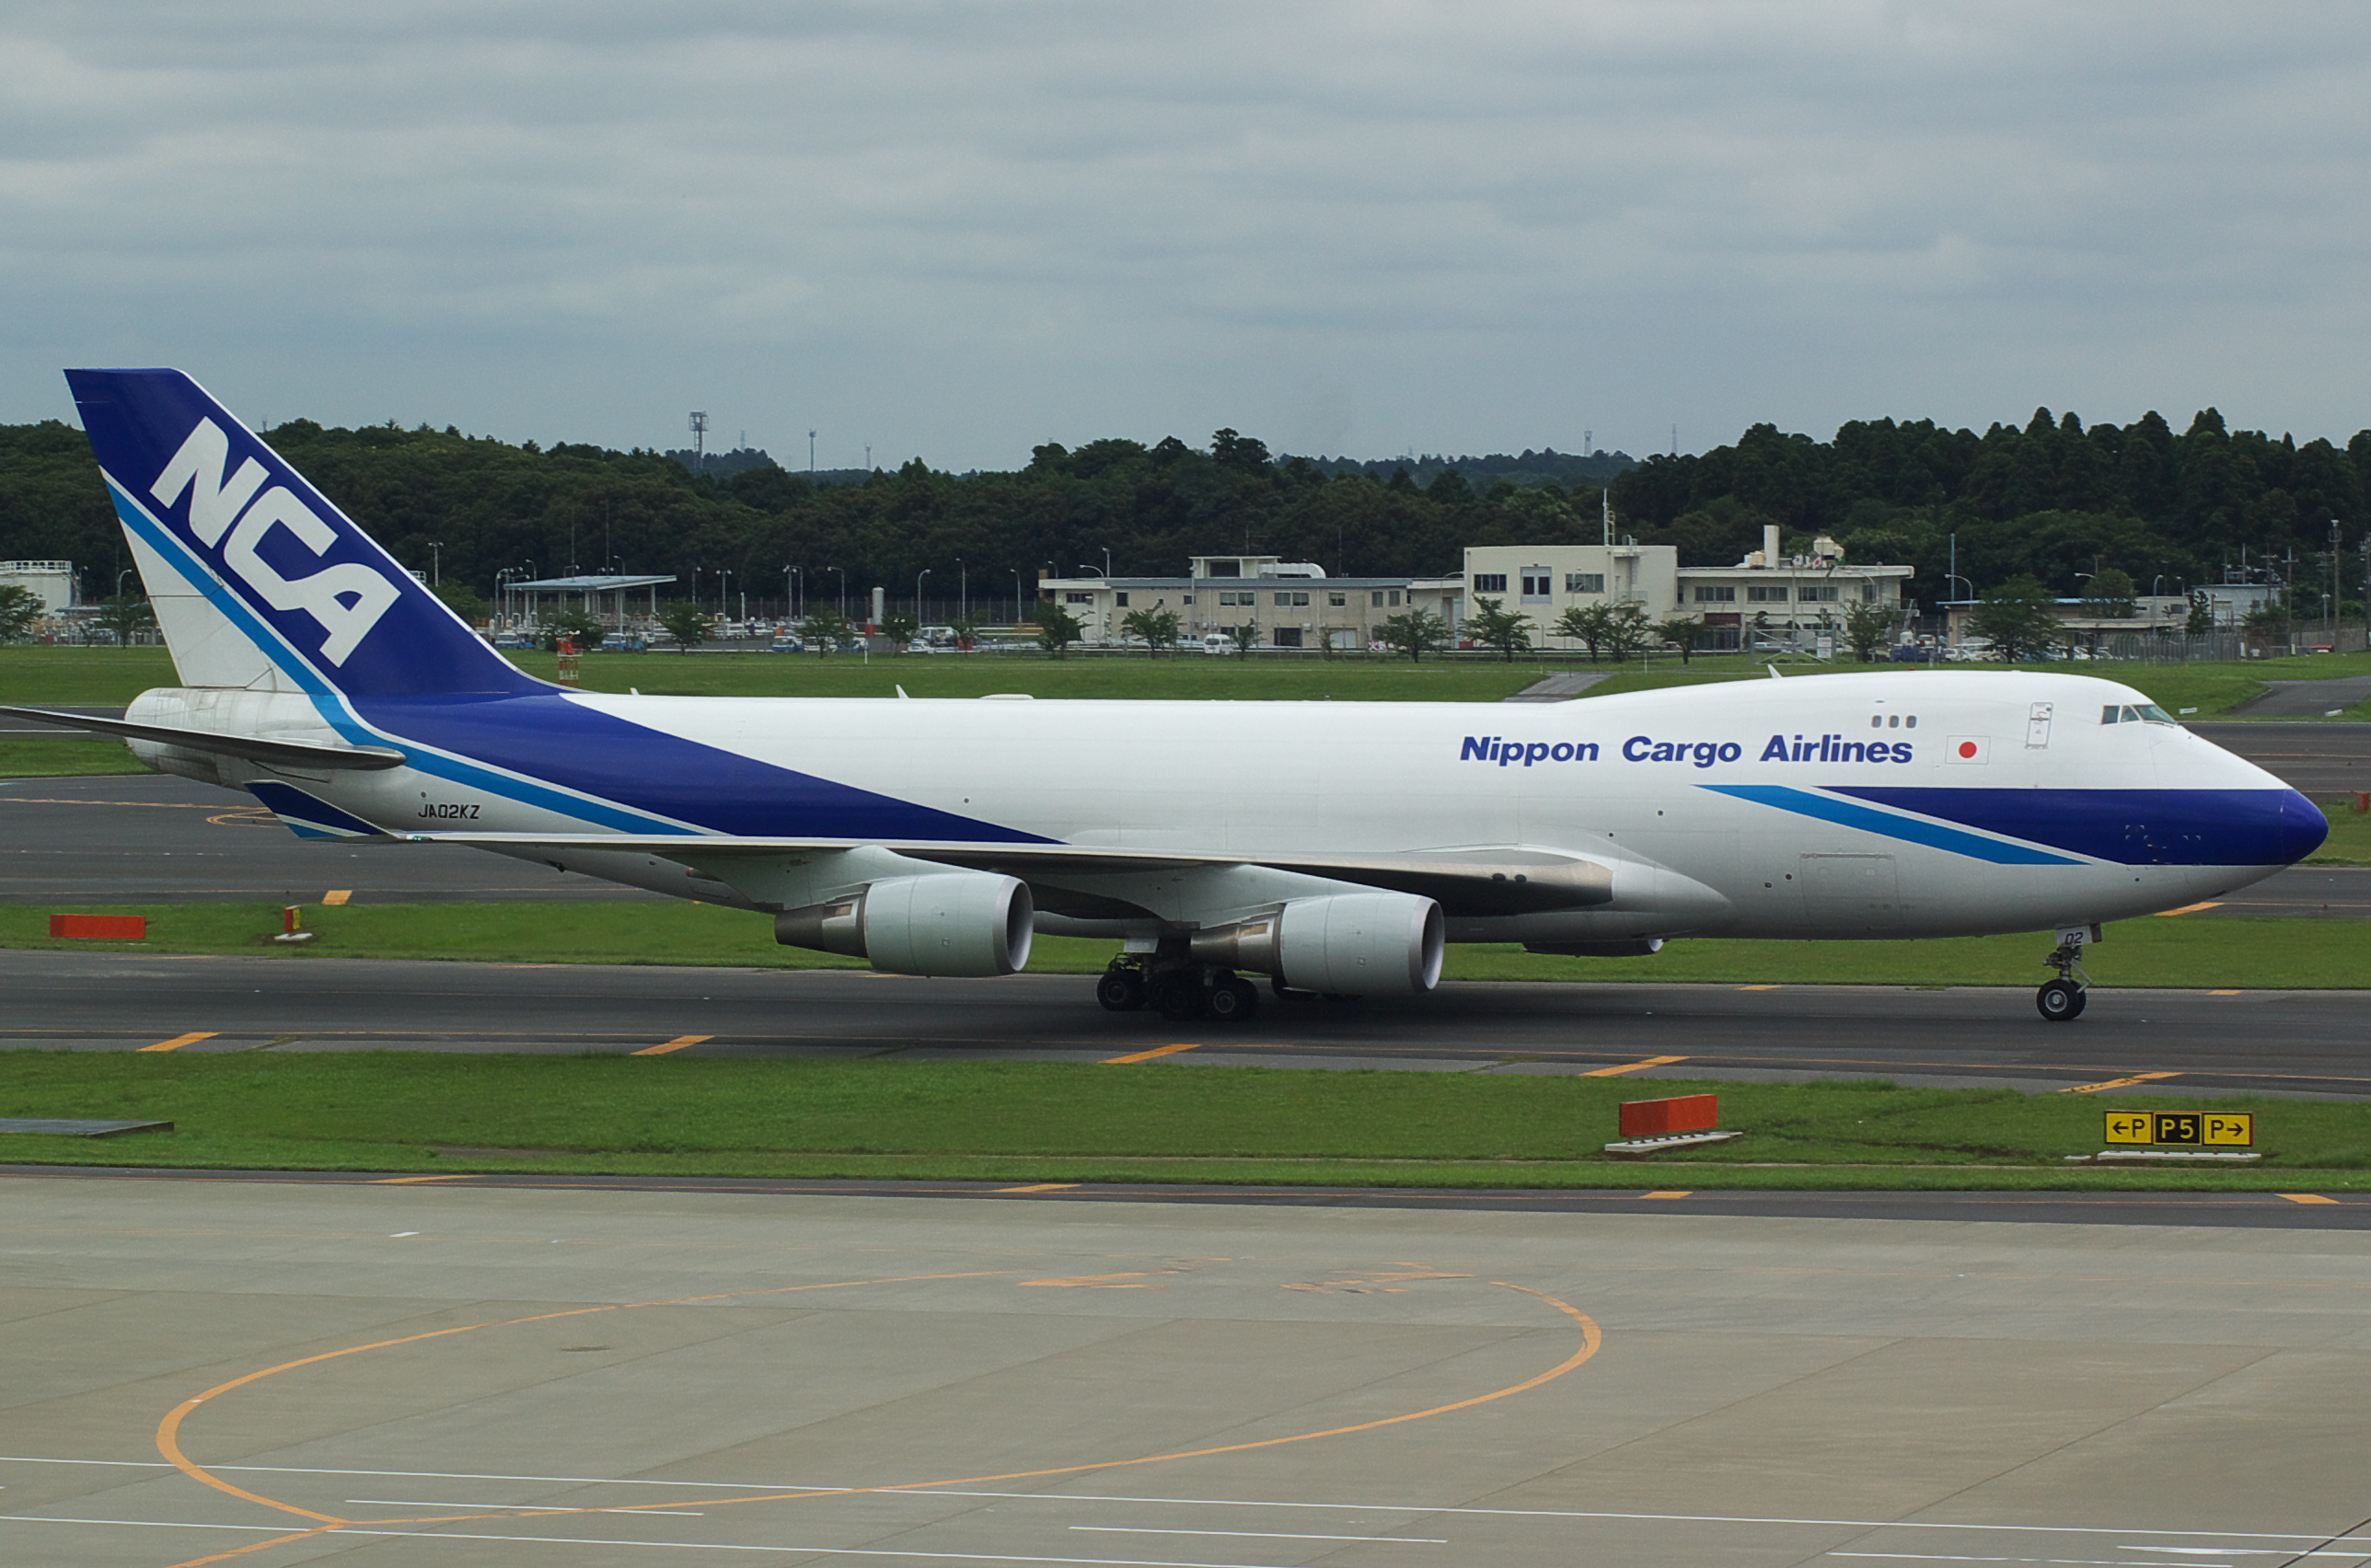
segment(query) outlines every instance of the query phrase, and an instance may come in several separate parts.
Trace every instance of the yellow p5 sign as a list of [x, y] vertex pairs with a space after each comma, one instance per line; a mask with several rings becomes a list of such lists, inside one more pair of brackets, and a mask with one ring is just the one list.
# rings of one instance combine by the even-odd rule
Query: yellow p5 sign
[[2248, 1147], [2253, 1145], [2253, 1113], [2222, 1113], [2190, 1112], [2110, 1112], [2105, 1113], [2105, 1140], [2109, 1145]]

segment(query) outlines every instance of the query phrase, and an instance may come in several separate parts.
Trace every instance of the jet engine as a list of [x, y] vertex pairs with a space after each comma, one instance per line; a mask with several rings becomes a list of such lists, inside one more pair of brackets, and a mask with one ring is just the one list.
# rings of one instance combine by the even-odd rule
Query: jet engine
[[775, 917], [776, 939], [782, 944], [865, 958], [877, 969], [893, 973], [947, 977], [985, 977], [1016, 973], [1025, 965], [1032, 944], [1035, 910], [1027, 885], [1012, 877], [983, 871], [952, 871], [879, 881], [847, 897], [781, 913]]
[[1195, 960], [1271, 975], [1287, 986], [1332, 994], [1420, 993], [1430, 990], [1439, 980], [1444, 948], [1444, 918], [1435, 900], [1409, 894], [1380, 891], [1290, 900], [1272, 916], [1196, 933], [1189, 943]]

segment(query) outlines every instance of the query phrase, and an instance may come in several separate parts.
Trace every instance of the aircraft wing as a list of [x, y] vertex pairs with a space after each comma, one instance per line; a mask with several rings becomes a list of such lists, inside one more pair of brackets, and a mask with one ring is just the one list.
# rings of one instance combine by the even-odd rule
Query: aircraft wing
[[227, 733], [13, 706], [0, 708], [0, 713], [42, 722], [230, 756], [273, 766], [310, 769], [387, 769], [404, 765], [408, 759], [405, 753], [390, 748], [349, 746]]
[[1258, 867], [1431, 897], [1452, 916], [1501, 915], [1587, 907], [1613, 902], [1613, 867], [1583, 858], [1524, 847], [1470, 847], [1396, 854], [1220, 854], [1055, 844], [908, 843], [879, 845], [847, 840], [456, 833], [402, 834], [405, 838], [506, 850], [624, 851], [720, 867], [730, 861], [880, 847], [908, 859], [963, 869], [1002, 872], [1037, 888], [1074, 886], [1117, 875], [1241, 866]]

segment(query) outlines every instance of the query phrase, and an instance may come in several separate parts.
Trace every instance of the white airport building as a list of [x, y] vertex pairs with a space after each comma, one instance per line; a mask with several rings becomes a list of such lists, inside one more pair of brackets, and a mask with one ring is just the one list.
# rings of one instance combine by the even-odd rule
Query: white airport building
[[1363, 651], [1384, 620], [1417, 609], [1429, 611], [1453, 626], [1462, 618], [1463, 577], [1331, 576], [1317, 563], [1287, 561], [1274, 555], [1244, 555], [1191, 557], [1186, 575], [1041, 578], [1037, 584], [1039, 603], [1058, 605], [1080, 621], [1088, 642], [1118, 642], [1128, 638], [1122, 622], [1139, 609], [1166, 609], [1179, 617], [1181, 642], [1200, 642], [1249, 624], [1255, 630], [1255, 646], [1296, 650]]
[[1834, 631], [1847, 605], [1869, 604], [1907, 610], [1903, 589], [1914, 570], [1907, 565], [1850, 564], [1835, 542], [1821, 536], [1808, 554], [1781, 557], [1777, 527], [1766, 528], [1764, 547], [1732, 567], [1681, 567], [1672, 545], [1614, 544], [1481, 546], [1464, 549], [1462, 571], [1453, 577], [1330, 576], [1321, 565], [1261, 555], [1197, 556], [1184, 577], [1042, 577], [1037, 585], [1039, 602], [1058, 605], [1080, 621], [1089, 642], [1122, 642], [1125, 618], [1138, 608], [1169, 609], [1180, 617], [1182, 642], [1220, 637], [1246, 623], [1256, 628], [1256, 646], [1287, 649], [1364, 650], [1386, 618], [1417, 608], [1438, 615], [1457, 636], [1479, 598], [1491, 598], [1530, 618], [1534, 647], [1567, 651], [1582, 645], [1553, 630], [1567, 611], [1600, 604], [1637, 605], [1653, 622], [1683, 616], [1703, 621], [1710, 631], [1698, 646], [1706, 649], [1810, 647], [1822, 630]]
[[1652, 622], [1683, 616], [1704, 622], [1709, 632], [1697, 646], [1707, 650], [1811, 646], [1822, 630], [1834, 631], [1849, 605], [1872, 605], [1907, 611], [1903, 590], [1915, 570], [1908, 565], [1849, 564], [1840, 545], [1821, 536], [1809, 553], [1782, 557], [1777, 526], [1765, 527], [1764, 547], [1732, 567], [1682, 567], [1674, 546], [1620, 544], [1475, 547], [1465, 549], [1463, 582], [1470, 599], [1490, 598], [1528, 617], [1534, 647], [1568, 650], [1580, 644], [1552, 629], [1567, 611], [1604, 604], [1638, 605]]
[[52, 616], [75, 605], [75, 586], [72, 562], [64, 560], [0, 560], [0, 586], [17, 586], [29, 591], [40, 603], [42, 615]]

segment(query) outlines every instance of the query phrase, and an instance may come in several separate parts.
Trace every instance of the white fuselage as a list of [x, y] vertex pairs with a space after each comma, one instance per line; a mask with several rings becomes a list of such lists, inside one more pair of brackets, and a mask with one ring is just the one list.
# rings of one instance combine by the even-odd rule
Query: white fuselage
[[[2284, 792], [2281, 781], [2170, 722], [2100, 723], [2101, 709], [2146, 701], [2126, 686], [2092, 677], [2007, 672], [1910, 671], [1732, 683], [1545, 704], [698, 698], [573, 694], [543, 699], [664, 738], [986, 826], [987, 834], [1098, 850], [1256, 859], [1320, 854], [1385, 856], [1483, 847], [1549, 850], [1611, 867], [1613, 898], [1592, 907], [1451, 919], [1450, 939], [1583, 943], [1684, 935], [1773, 937], [1942, 936], [2085, 925], [2212, 897], [2278, 869], [2278, 858], [2242, 863], [2172, 842], [2147, 855], [2116, 848], [2000, 824], [2047, 820], [2064, 802], [2139, 791], [2163, 799]], [[700, 859], [700, 767], [653, 748], [660, 777], [627, 817], [574, 804], [621, 798], [580, 778], [428, 765], [291, 780], [387, 832], [415, 836], [682, 833], [681, 851], [606, 854], [586, 839], [570, 867], [722, 903], [773, 903], [745, 869], [686, 877]], [[1206, 924], [1295, 892], [1292, 872], [1248, 873], [1231, 887], [1137, 869], [1070, 880], [1181, 923]], [[280, 711], [242, 715], [243, 727], [333, 735], [302, 698], [232, 695]], [[1931, 791], [1984, 815], [1985, 826], [1935, 826], [1928, 810], [1850, 795], [1850, 790]], [[371, 708], [335, 731], [350, 742], [387, 735], [426, 760], [398, 709]], [[836, 834], [786, 808], [773, 836], [899, 847], [896, 835]], [[1048, 914], [1040, 928], [1081, 933], [1141, 925]], [[175, 692], [142, 699], [153, 718], [187, 722]], [[631, 756], [608, 756], [609, 778], [635, 775]]]

